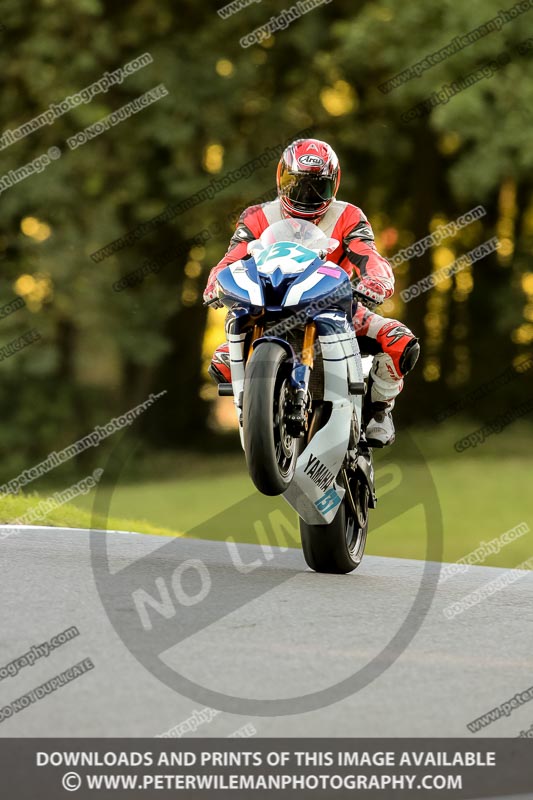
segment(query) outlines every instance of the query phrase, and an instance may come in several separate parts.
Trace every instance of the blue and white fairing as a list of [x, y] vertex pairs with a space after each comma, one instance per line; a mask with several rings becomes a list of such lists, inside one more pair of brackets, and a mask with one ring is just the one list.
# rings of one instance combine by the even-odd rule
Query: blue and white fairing
[[289, 308], [293, 314], [295, 306], [303, 308], [310, 304], [323, 308], [332, 305], [343, 308], [348, 314], [351, 308], [352, 296], [351, 284], [346, 272], [333, 263], [324, 260], [325, 256], [339, 244], [336, 240], [328, 238], [315, 226], [310, 223], [293, 220], [284, 220], [269, 226], [258, 241], [249, 244], [249, 257], [233, 263], [220, 272], [217, 277], [219, 286], [219, 299], [231, 309], [237, 305], [248, 309], [252, 314], [264, 311], [276, 313]]

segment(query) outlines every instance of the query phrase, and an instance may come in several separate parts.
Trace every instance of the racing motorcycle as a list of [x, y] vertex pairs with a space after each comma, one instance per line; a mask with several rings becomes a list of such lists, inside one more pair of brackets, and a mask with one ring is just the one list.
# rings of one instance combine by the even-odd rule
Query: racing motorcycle
[[257, 489], [267, 496], [281, 495], [298, 514], [303, 552], [308, 565], [317, 572], [346, 573], [355, 569], [362, 560], [367, 536], [369, 510], [376, 505], [372, 452], [364, 439], [363, 400], [372, 358], [362, 359], [352, 321], [356, 298], [347, 273], [326, 258], [340, 244], [307, 220], [286, 219], [273, 223], [248, 248], [248, 256], [227, 266], [218, 273], [218, 298], [229, 310], [225, 323], [232, 383], [219, 385], [219, 395], [233, 397], [249, 473]]

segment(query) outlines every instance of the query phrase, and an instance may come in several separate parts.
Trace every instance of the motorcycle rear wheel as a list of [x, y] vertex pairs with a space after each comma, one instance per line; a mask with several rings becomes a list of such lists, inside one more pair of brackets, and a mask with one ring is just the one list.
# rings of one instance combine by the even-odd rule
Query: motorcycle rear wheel
[[359, 473], [343, 470], [341, 473], [346, 493], [335, 517], [331, 523], [323, 525], [309, 525], [300, 518], [300, 531], [303, 551], [306, 562], [310, 568], [317, 572], [340, 574], [346, 574], [356, 569], [361, 562], [365, 548], [368, 529], [369, 491], [366, 482]]

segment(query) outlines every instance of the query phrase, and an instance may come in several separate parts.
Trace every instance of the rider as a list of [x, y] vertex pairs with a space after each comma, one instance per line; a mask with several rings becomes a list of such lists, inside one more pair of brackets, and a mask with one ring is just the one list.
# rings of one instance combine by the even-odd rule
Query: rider
[[[403, 377], [414, 367], [419, 355], [419, 341], [408, 328], [396, 320], [384, 318], [371, 310], [393, 294], [394, 278], [391, 266], [377, 251], [371, 226], [361, 209], [349, 203], [335, 200], [342, 174], [336, 154], [327, 143], [314, 139], [298, 139], [283, 151], [277, 170], [278, 199], [250, 207], [241, 214], [225, 257], [211, 270], [204, 296], [206, 303], [217, 299], [217, 274], [228, 265], [247, 256], [247, 246], [250, 241], [256, 240], [269, 225], [284, 218], [295, 217], [313, 222], [329, 237], [337, 239], [341, 244], [327, 257], [345, 270], [353, 281], [355, 290], [368, 306], [358, 303], [353, 320], [361, 351], [374, 356], [370, 377], [370, 390], [367, 396], [365, 414], [367, 419], [366, 438], [371, 446], [380, 447], [392, 444], [395, 434], [391, 411], [396, 397], [403, 388]], [[223, 344], [215, 351], [210, 372], [220, 382], [231, 382], [227, 344]]]

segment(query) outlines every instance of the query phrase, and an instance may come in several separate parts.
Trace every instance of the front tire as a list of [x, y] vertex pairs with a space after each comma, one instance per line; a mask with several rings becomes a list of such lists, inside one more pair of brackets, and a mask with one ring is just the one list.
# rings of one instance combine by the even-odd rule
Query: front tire
[[[311, 569], [318, 572], [341, 574], [349, 573], [359, 566], [365, 549], [368, 527], [369, 493], [365, 480], [357, 472], [349, 474], [344, 472], [343, 477], [346, 493], [335, 517], [331, 523], [323, 525], [309, 525], [300, 518], [300, 531], [303, 551], [306, 562]], [[353, 508], [348, 495], [350, 491], [353, 499]]]
[[250, 477], [259, 491], [265, 495], [274, 496], [282, 494], [288, 489], [293, 478], [298, 454], [298, 440], [288, 435], [285, 426], [285, 407], [290, 388], [290, 367], [288, 355], [284, 348], [273, 342], [265, 342], [259, 344], [250, 357], [246, 367], [243, 400], [243, 432], [244, 448]]

